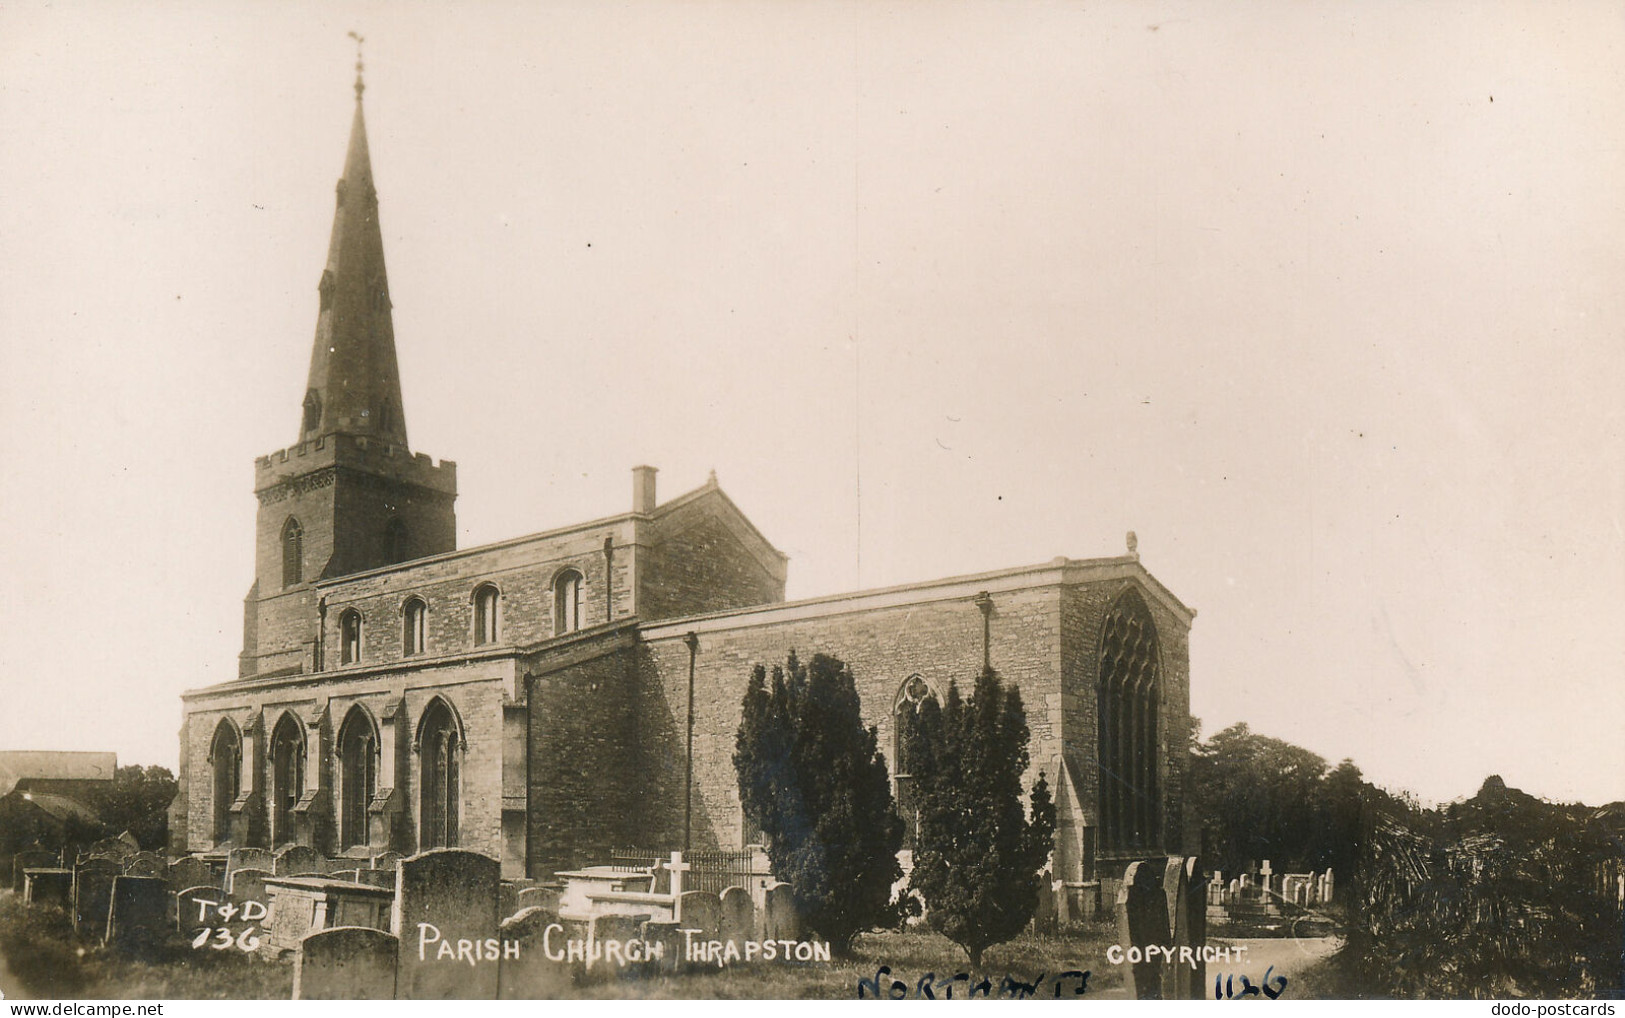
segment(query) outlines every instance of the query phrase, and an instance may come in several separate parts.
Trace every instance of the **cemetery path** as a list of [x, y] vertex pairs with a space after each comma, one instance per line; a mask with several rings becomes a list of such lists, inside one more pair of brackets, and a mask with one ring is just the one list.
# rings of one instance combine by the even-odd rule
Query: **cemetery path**
[[1247, 938], [1227, 939], [1215, 938], [1214, 943], [1225, 943], [1247, 949], [1243, 961], [1236, 963], [1221, 962], [1206, 966], [1210, 982], [1214, 974], [1246, 974], [1255, 984], [1263, 982], [1266, 971], [1273, 967], [1272, 981], [1274, 976], [1284, 976], [1290, 981], [1311, 966], [1334, 953], [1341, 944], [1341, 939], [1334, 936], [1309, 938]]

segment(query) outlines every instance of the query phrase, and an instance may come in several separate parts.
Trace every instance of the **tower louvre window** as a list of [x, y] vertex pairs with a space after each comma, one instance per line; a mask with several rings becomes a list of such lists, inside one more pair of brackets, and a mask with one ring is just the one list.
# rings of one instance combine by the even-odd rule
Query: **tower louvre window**
[[559, 574], [554, 583], [554, 626], [555, 636], [578, 631], [581, 626], [581, 610], [583, 577], [580, 572], [570, 569]]
[[483, 584], [474, 591], [474, 644], [481, 645], [496, 643], [499, 636], [499, 591], [494, 585]]
[[302, 582], [302, 560], [303, 556], [302, 541], [303, 530], [296, 518], [289, 517], [285, 523], [282, 532], [282, 567], [283, 571], [282, 586], [287, 587]]
[[385, 564], [392, 564], [406, 560], [411, 557], [409, 550], [408, 530], [404, 522], [398, 517], [392, 517], [385, 526], [383, 543]]
[[360, 662], [362, 650], [362, 616], [356, 609], [348, 609], [341, 615], [340, 624], [341, 660], [344, 665]]
[[319, 392], [314, 388], [310, 388], [307, 392], [303, 405], [302, 433], [307, 433], [317, 430], [320, 424], [322, 409], [322, 403]]

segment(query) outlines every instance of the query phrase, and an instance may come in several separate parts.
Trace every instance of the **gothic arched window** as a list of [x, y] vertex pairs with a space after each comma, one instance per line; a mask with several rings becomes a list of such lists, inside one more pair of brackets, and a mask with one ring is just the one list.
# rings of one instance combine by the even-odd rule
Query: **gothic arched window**
[[489, 644], [497, 642], [499, 633], [499, 620], [498, 616], [500, 596], [497, 588], [489, 583], [477, 587], [473, 594], [474, 610], [474, 644], [479, 645]]
[[285, 713], [275, 727], [271, 743], [272, 783], [271, 833], [273, 846], [294, 841], [293, 819], [294, 810], [304, 792], [304, 740], [300, 724], [291, 713]]
[[287, 587], [302, 582], [302, 528], [296, 518], [288, 517], [282, 530], [282, 567], [283, 571], [282, 586]]
[[213, 839], [217, 844], [231, 839], [230, 826], [231, 810], [240, 789], [241, 769], [241, 736], [229, 719], [222, 718], [217, 727], [212, 741], [209, 759], [213, 774]]
[[554, 582], [554, 631], [556, 636], [577, 631], [581, 626], [581, 599], [583, 578], [580, 572], [573, 569], [568, 569], [558, 575]]
[[341, 663], [346, 664], [353, 664], [361, 661], [362, 649], [362, 616], [356, 609], [347, 609], [340, 618]]
[[419, 724], [417, 745], [420, 776], [420, 813], [419, 850], [436, 847], [455, 846], [458, 842], [460, 791], [460, 759], [463, 747], [457, 720], [450, 706], [437, 696], [426, 709]]
[[1161, 696], [1159, 640], [1149, 611], [1139, 594], [1131, 590], [1120, 596], [1105, 615], [1100, 643], [1098, 698], [1098, 755], [1100, 779], [1100, 846], [1106, 852], [1151, 849], [1160, 847], [1162, 817], [1158, 751]]
[[370, 719], [359, 705], [350, 710], [340, 731], [338, 740], [340, 764], [339, 786], [340, 800], [340, 839], [342, 848], [368, 844], [368, 810], [376, 788], [378, 741]]
[[426, 603], [420, 598], [414, 597], [407, 600], [403, 608], [403, 654], [409, 656], [423, 653], [426, 648]]
[[913, 674], [901, 684], [893, 706], [894, 734], [893, 758], [896, 780], [898, 813], [903, 818], [905, 827], [905, 848], [912, 848], [917, 835], [918, 811], [916, 800], [916, 779], [913, 773], [914, 761], [910, 759], [910, 746], [918, 724], [920, 710], [928, 701], [937, 704], [936, 693], [920, 674]]

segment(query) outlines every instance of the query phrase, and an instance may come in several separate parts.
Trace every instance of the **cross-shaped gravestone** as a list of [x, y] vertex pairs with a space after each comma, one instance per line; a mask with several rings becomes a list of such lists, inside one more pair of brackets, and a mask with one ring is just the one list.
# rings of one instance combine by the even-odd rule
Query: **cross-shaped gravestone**
[[683, 890], [683, 874], [692, 868], [691, 864], [684, 863], [681, 851], [672, 851], [669, 862], [665, 866], [671, 877], [671, 884], [670, 893], [674, 899], [680, 900]]

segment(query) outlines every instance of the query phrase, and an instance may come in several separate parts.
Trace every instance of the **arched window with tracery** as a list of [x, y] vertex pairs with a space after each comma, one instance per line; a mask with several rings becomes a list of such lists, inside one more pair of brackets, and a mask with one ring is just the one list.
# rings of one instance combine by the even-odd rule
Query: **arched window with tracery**
[[417, 747], [420, 776], [420, 814], [419, 849], [457, 845], [460, 808], [460, 759], [464, 748], [457, 719], [449, 705], [437, 696], [426, 709], [419, 724]]
[[303, 560], [302, 537], [302, 527], [295, 518], [289, 516], [284, 525], [281, 538], [282, 552], [283, 586], [288, 587], [302, 582], [302, 564]]
[[346, 848], [368, 844], [368, 810], [376, 789], [378, 740], [370, 718], [359, 705], [350, 710], [339, 732], [340, 778], [339, 782], [341, 847]]
[[917, 835], [918, 817], [918, 805], [916, 799], [915, 761], [911, 758], [910, 748], [917, 730], [921, 708], [928, 702], [936, 705], [938, 701], [934, 689], [918, 674], [913, 674], [901, 684], [893, 706], [894, 733], [893, 756], [897, 793], [896, 797], [898, 812], [905, 822], [905, 848], [912, 849]]
[[357, 663], [361, 660], [362, 650], [362, 617], [358, 610], [352, 608], [343, 612], [340, 619], [341, 662], [346, 665]]
[[427, 610], [425, 602], [421, 598], [413, 597], [408, 599], [403, 607], [403, 655], [410, 656], [423, 653], [426, 648], [426, 622]]
[[294, 811], [304, 791], [305, 758], [303, 734], [299, 723], [292, 714], [284, 714], [274, 729], [271, 743], [272, 783], [271, 837], [273, 846], [294, 841]]
[[484, 584], [475, 589], [473, 597], [474, 611], [474, 644], [479, 645], [496, 643], [499, 635], [499, 617], [500, 598], [498, 589], [494, 585]]
[[554, 580], [554, 631], [556, 636], [577, 631], [581, 628], [582, 586], [583, 578], [581, 573], [573, 569], [569, 569], [560, 573]]
[[1158, 745], [1161, 698], [1160, 644], [1152, 617], [1140, 594], [1131, 590], [1119, 597], [1105, 615], [1100, 642], [1098, 697], [1098, 755], [1100, 779], [1100, 845], [1102, 852], [1126, 852], [1160, 848], [1162, 816]]
[[239, 792], [241, 777], [241, 735], [228, 719], [223, 718], [217, 726], [211, 745], [209, 760], [212, 768], [213, 808], [213, 840], [218, 843], [230, 840], [231, 810]]

